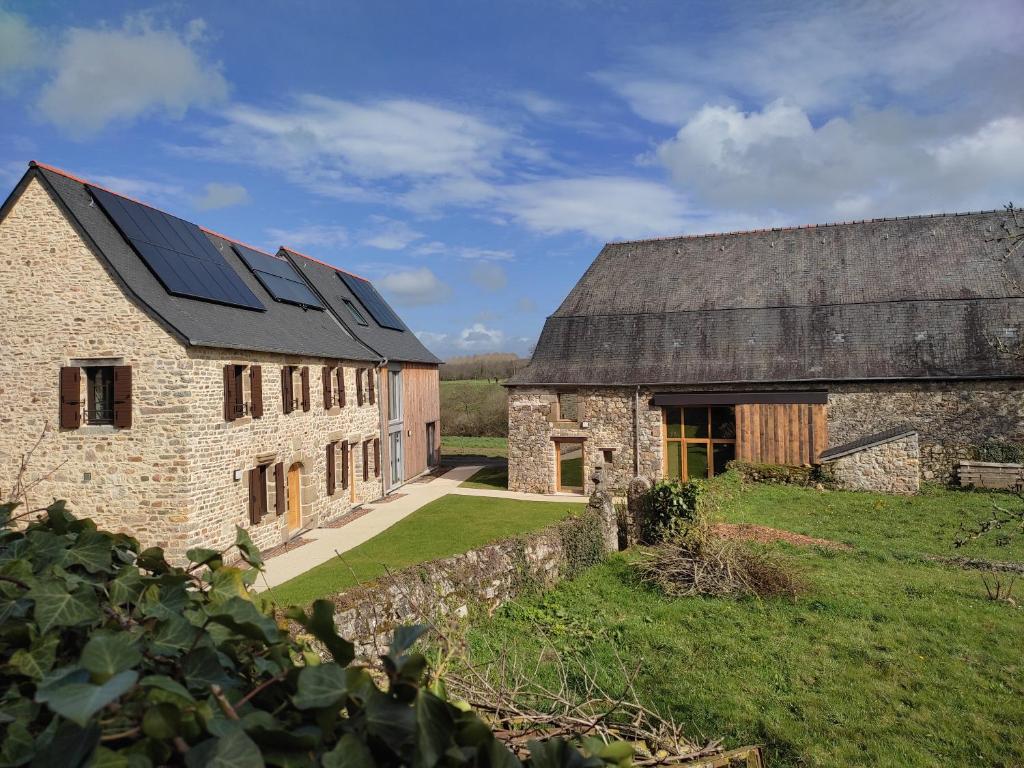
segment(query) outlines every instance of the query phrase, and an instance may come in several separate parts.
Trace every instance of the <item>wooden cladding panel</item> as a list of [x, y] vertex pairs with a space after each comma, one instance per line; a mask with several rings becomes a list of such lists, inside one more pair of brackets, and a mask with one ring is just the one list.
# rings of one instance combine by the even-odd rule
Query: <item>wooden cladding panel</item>
[[[404, 414], [403, 419], [406, 432], [404, 439], [405, 478], [410, 478], [426, 470], [428, 461], [426, 425], [431, 422], [438, 422], [434, 437], [436, 444], [434, 449], [439, 449], [441, 429], [439, 418], [439, 368], [434, 365], [419, 365], [406, 363], [402, 368], [402, 381]], [[382, 392], [380, 397], [385, 398], [386, 393]]]
[[737, 436], [736, 454], [738, 459], [755, 463], [801, 465], [816, 464], [820, 454], [827, 447], [827, 431], [826, 406], [822, 404], [741, 404], [736, 406]]

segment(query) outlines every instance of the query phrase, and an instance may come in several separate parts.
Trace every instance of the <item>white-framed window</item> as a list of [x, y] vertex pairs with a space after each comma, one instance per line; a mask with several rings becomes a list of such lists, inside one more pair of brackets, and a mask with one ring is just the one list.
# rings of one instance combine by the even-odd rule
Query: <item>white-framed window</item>
[[388, 417], [389, 421], [398, 421], [402, 419], [402, 387], [401, 370], [388, 369]]

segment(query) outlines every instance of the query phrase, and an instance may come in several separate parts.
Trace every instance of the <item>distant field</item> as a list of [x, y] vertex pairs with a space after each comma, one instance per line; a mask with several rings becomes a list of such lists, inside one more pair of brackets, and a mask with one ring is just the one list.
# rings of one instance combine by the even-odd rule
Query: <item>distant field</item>
[[470, 437], [503, 437], [507, 435], [507, 399], [505, 391], [501, 384], [485, 380], [440, 381], [440, 398], [442, 430], [444, 435]]
[[473, 437], [442, 435], [442, 456], [469, 455], [477, 455], [498, 458], [507, 458], [508, 453], [507, 444], [507, 438], [501, 437]]

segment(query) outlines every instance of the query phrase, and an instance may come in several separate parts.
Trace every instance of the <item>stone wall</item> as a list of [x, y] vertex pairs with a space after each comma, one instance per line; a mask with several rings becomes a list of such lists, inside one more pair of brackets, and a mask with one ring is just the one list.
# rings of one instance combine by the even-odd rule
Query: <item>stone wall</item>
[[[918, 431], [922, 479], [946, 483], [954, 481], [957, 462], [972, 455], [974, 448], [990, 439], [1024, 443], [1024, 380], [1000, 381], [866, 382], [797, 387], [781, 385], [760, 385], [746, 390], [828, 389], [829, 447], [837, 446], [902, 424]], [[555, 456], [553, 436], [585, 437], [585, 462], [588, 471], [602, 460], [601, 447], [615, 448], [613, 466], [606, 473], [609, 488], [622, 491], [632, 475], [634, 388], [579, 388], [581, 422], [566, 423], [554, 420], [555, 388], [515, 388], [509, 390], [509, 477], [510, 489], [551, 494], [555, 489]], [[639, 396], [640, 414], [640, 475], [658, 479], [662, 474], [662, 433], [661, 410], [648, 405], [653, 393], [697, 389], [704, 391], [736, 391], [736, 387], [712, 386], [696, 388], [665, 387], [641, 389]]]
[[484, 546], [462, 554], [413, 566], [373, 583], [353, 589], [332, 598], [336, 606], [335, 621], [341, 636], [354, 641], [359, 656], [373, 658], [385, 649], [395, 628], [402, 625], [428, 622], [443, 623], [445, 616], [465, 616], [475, 606], [490, 611], [527, 590], [548, 589], [617, 549], [617, 526], [610, 496], [604, 496], [592, 501], [584, 515], [551, 526], [538, 532]]
[[920, 456], [917, 433], [911, 433], [895, 439], [863, 448], [828, 462], [838, 485], [845, 489], [901, 494], [916, 494], [920, 489]]
[[[319, 359], [184, 347], [127, 297], [36, 179], [32, 180], [0, 225], [0, 296], [5, 308], [0, 333], [0, 496], [9, 492], [23, 454], [42, 436], [30, 464], [31, 504], [41, 506], [56, 498], [66, 499], [77, 514], [93, 518], [101, 527], [134, 535], [146, 546], [162, 546], [175, 558], [191, 546], [226, 547], [234, 540], [234, 525], [249, 528], [246, 470], [267, 460], [301, 464], [302, 527], [309, 527], [349, 511], [356, 503], [381, 497], [382, 476], [362, 481], [362, 440], [379, 436], [378, 405], [357, 407], [353, 396], [345, 408], [323, 409]], [[59, 429], [59, 367], [100, 360], [132, 366], [133, 423], [129, 429], [90, 425], [71, 430]], [[223, 421], [223, 366], [230, 363], [263, 365], [263, 417]], [[326, 444], [333, 439], [355, 442], [355, 498], [339, 488], [332, 497], [326, 497]], [[311, 411], [282, 412], [280, 365], [310, 365]], [[273, 487], [267, 490], [271, 513], [249, 532], [259, 547], [268, 549], [287, 538], [287, 514], [275, 515]], [[354, 393], [354, 363], [347, 364], [347, 391]]]

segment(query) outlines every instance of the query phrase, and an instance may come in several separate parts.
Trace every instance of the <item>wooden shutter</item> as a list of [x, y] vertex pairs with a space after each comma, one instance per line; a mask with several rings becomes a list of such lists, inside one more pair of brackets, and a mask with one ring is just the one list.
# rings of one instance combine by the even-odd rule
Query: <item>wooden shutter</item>
[[342, 444], [342, 489], [348, 489], [350, 480], [349, 475], [349, 465], [350, 461], [349, 454], [350, 447], [348, 442], [344, 441]]
[[252, 365], [250, 371], [251, 399], [251, 414], [253, 418], [261, 418], [263, 414], [262, 375], [261, 366], [257, 365]]
[[304, 412], [308, 412], [311, 408], [310, 395], [310, 375], [308, 366], [303, 366], [300, 371], [301, 391], [301, 407]]
[[275, 466], [275, 507], [276, 515], [279, 516], [283, 514], [286, 507], [285, 484], [285, 471], [283, 462], [278, 462]]
[[265, 485], [265, 480], [260, 467], [255, 467], [249, 471], [249, 513], [250, 523], [254, 525], [260, 522], [264, 510], [266, 490]]
[[362, 444], [362, 473], [364, 481], [369, 479], [369, 440], [364, 440]]
[[283, 413], [287, 414], [292, 412], [293, 401], [292, 390], [292, 366], [283, 366], [281, 370], [281, 385], [282, 393]]
[[379, 438], [374, 438], [373, 442], [374, 460], [374, 477], [380, 477], [380, 442]]
[[371, 368], [367, 370], [368, 400], [371, 405], [375, 404], [375, 370]]
[[61, 428], [70, 429], [78, 429], [81, 425], [82, 408], [81, 395], [81, 370], [77, 367], [61, 367], [59, 377], [59, 420]]
[[333, 406], [332, 399], [331, 368], [328, 366], [322, 366], [322, 384], [324, 409], [328, 410]]
[[236, 384], [234, 374], [234, 365], [224, 365], [224, 419], [229, 422], [235, 420], [235, 411], [234, 407], [235, 399], [235, 390]]
[[327, 495], [330, 496], [335, 492], [336, 482], [335, 474], [336, 472], [336, 443], [332, 442], [327, 444], [326, 449], [326, 473]]
[[344, 367], [339, 365], [336, 370], [337, 378], [337, 383], [339, 395], [339, 403], [341, 407], [345, 407], [346, 403], [346, 393], [344, 373]]
[[130, 428], [132, 424], [132, 366], [113, 366], [113, 423], [116, 428]]
[[364, 369], [358, 368], [356, 371], [356, 384], [357, 406], [363, 406], [363, 388], [362, 381]]

